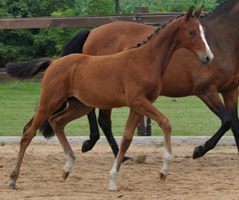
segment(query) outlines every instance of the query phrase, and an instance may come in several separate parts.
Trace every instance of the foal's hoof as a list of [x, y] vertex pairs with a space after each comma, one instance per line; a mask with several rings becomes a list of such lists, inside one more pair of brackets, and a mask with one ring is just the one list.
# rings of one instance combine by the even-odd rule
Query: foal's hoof
[[86, 140], [86, 142], [85, 140], [82, 146], [82, 152], [84, 153], [91, 150], [93, 147], [94, 146], [90, 145], [90, 140]]
[[160, 177], [161, 181], [165, 182], [166, 180], [167, 175], [166, 175], [162, 173], [160, 173]]
[[203, 153], [203, 147], [201, 146], [199, 146], [195, 148], [193, 153], [193, 157], [192, 155], [193, 159], [196, 159], [201, 157], [206, 153]]
[[123, 161], [121, 162], [123, 163], [127, 161], [134, 161], [134, 159], [130, 157], [124, 157]]
[[62, 176], [65, 181], [69, 175], [69, 172], [64, 172], [66, 171], [62, 170]]
[[10, 182], [8, 186], [9, 189], [16, 189], [16, 184], [11, 182]]

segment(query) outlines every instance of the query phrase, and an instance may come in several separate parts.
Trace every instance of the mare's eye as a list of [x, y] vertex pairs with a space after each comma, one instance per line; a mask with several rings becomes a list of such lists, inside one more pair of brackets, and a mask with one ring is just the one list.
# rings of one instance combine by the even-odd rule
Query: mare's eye
[[196, 32], [194, 31], [189, 31], [190, 36], [195, 36], [196, 34]]

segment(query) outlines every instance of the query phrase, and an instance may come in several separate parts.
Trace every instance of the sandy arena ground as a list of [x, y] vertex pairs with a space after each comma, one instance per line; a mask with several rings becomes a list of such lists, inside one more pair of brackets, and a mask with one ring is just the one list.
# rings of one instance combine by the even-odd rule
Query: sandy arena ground
[[61, 177], [61, 170], [65, 162], [63, 151], [60, 145], [56, 143], [52, 143], [32, 142], [27, 151], [21, 168], [21, 172], [17, 184], [17, 190], [11, 190], [7, 188], [9, 178], [9, 174], [15, 160], [19, 145], [16, 143], [10, 143], [0, 146], [0, 199], [3, 200], [95, 200], [113, 200], [117, 199], [128, 200], [154, 200], [158, 199], [181, 200], [203, 199], [208, 200], [239, 200], [239, 157], [235, 146], [226, 147], [224, 146], [218, 147], [208, 153], [205, 157], [195, 160], [191, 158], [192, 152], [195, 146], [182, 144], [173, 144], [173, 150], [175, 158], [172, 164], [171, 170], [166, 182], [160, 182], [159, 177], [159, 172], [162, 166], [163, 147], [160, 145], [148, 145], [132, 144], [126, 154], [136, 159], [132, 162], [128, 162], [122, 165], [118, 178], [118, 191], [108, 191], [109, 173], [113, 163], [113, 159], [111, 151], [107, 144], [97, 144], [93, 150], [85, 154], [81, 153], [81, 145], [73, 143], [72, 147], [77, 158], [72, 169], [71, 173], [65, 182]]

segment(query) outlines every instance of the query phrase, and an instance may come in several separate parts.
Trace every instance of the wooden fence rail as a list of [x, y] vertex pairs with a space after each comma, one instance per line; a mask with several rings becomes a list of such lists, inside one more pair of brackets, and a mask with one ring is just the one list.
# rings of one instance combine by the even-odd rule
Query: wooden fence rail
[[120, 21], [137, 22], [147, 24], [161, 24], [181, 14], [182, 13], [137, 13], [139, 14], [123, 15], [112, 15], [94, 16], [90, 16], [68, 17], [60, 17], [52, 18], [48, 17], [34, 18], [28, 18], [0, 19], [0, 29], [17, 29], [38, 28], [54, 28], [59, 27], [63, 28], [70, 27], [87, 27], [98, 26], [112, 22], [116, 21]]

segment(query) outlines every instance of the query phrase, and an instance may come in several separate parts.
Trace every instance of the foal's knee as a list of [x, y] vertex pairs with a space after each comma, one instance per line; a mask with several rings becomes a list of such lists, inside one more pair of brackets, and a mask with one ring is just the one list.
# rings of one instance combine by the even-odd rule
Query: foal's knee
[[127, 149], [131, 143], [132, 141], [132, 137], [123, 136], [121, 145], [121, 149]]
[[171, 133], [172, 131], [172, 127], [170, 123], [170, 122], [166, 116], [165, 119], [164, 117], [161, 123], [159, 123], [159, 125], [163, 130], [163, 131], [167, 133]]

